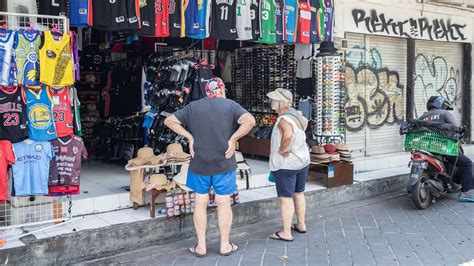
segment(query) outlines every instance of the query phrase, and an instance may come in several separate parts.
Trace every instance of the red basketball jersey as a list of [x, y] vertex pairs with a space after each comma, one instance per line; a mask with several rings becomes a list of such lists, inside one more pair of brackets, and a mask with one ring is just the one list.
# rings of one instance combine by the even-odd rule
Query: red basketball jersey
[[72, 105], [71, 100], [70, 91], [69, 87], [65, 87], [55, 88], [49, 87], [49, 89], [53, 103], [53, 117], [55, 125], [57, 136], [61, 137], [74, 134], [74, 128], [72, 110]]
[[169, 32], [169, 1], [167, 0], [155, 0], [155, 13], [156, 17], [155, 28], [155, 37], [167, 37], [170, 35]]
[[299, 3], [299, 8], [298, 29], [298, 41], [296, 42], [308, 44], [310, 43], [311, 21], [311, 8], [308, 0], [300, 0]]

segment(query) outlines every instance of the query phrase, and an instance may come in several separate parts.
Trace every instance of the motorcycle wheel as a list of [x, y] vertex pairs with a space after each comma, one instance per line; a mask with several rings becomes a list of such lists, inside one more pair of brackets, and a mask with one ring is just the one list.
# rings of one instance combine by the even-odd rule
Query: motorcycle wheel
[[429, 179], [429, 176], [424, 172], [422, 176], [418, 182], [412, 187], [412, 200], [415, 206], [419, 209], [424, 209], [428, 208], [431, 204], [433, 199], [433, 197], [426, 187], [426, 183]]

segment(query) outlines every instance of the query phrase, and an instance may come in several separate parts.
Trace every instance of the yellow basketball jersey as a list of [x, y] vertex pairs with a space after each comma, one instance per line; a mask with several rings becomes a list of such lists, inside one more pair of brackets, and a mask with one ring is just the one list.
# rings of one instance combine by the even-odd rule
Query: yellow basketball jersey
[[52, 86], [66, 86], [74, 84], [73, 55], [70, 43], [71, 37], [68, 33], [61, 36], [53, 36], [50, 31], [44, 31], [44, 42], [40, 50], [40, 79], [41, 83]]

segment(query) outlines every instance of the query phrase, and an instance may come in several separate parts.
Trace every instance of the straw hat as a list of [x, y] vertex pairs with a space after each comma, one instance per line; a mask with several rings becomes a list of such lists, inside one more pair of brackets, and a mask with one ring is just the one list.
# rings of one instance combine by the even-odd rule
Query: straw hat
[[182, 147], [181, 144], [177, 143], [175, 143], [167, 146], [166, 157], [170, 160], [185, 160], [190, 158], [190, 154], [184, 152]]
[[310, 153], [311, 155], [311, 159], [312, 161], [321, 162], [329, 162], [329, 159], [330, 157], [326, 152], [323, 146], [313, 146]]
[[172, 190], [176, 187], [176, 183], [173, 181], [168, 181], [165, 175], [161, 174], [155, 174], [151, 176], [150, 176], [149, 180], [143, 185], [147, 192], [153, 189], [160, 190], [164, 190], [168, 191]]
[[349, 154], [351, 154], [347, 145], [345, 144], [339, 143], [341, 144], [337, 144], [336, 147], [337, 151], [341, 154], [351, 155]]
[[137, 157], [128, 161], [127, 166], [128, 167], [133, 167], [147, 165], [157, 165], [162, 164], [164, 163], [166, 158], [163, 155], [155, 156], [152, 148], [148, 147], [143, 147], [138, 150]]
[[191, 189], [186, 186], [187, 180], [187, 176], [189, 169], [189, 165], [188, 163], [181, 165], [181, 169], [180, 171], [173, 179], [174, 182], [181, 188], [186, 191], [192, 191], [192, 189]]

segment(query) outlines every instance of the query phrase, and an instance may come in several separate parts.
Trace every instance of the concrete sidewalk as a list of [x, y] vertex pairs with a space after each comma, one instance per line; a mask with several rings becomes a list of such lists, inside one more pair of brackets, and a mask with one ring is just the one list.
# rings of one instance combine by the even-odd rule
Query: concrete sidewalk
[[266, 221], [232, 230], [231, 240], [241, 247], [237, 253], [229, 257], [219, 256], [219, 234], [208, 235], [208, 257], [197, 259], [186, 250], [197, 242], [195, 238], [132, 251], [109, 257], [84, 262], [79, 264], [92, 265], [128, 264], [133, 265], [201, 265], [215, 266], [250, 265], [375, 265], [457, 265], [474, 259], [474, 204], [458, 203], [453, 195], [437, 202], [429, 209], [418, 211], [404, 194], [392, 193], [387, 195], [309, 211], [307, 220], [308, 234], [294, 234], [295, 241], [290, 243], [269, 239], [268, 235], [281, 229], [279, 219]]

